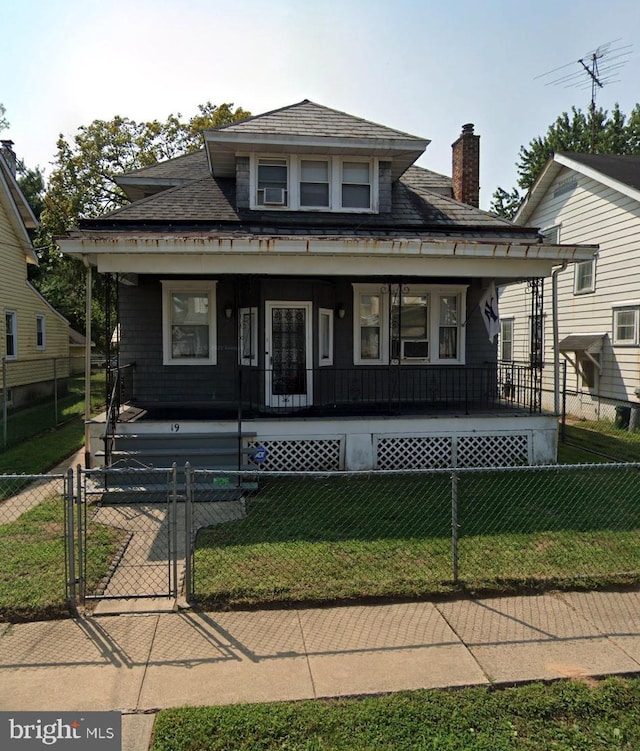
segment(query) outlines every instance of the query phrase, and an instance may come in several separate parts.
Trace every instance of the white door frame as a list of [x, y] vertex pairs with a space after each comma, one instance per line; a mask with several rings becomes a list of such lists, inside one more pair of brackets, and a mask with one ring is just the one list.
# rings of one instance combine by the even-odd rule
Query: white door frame
[[[312, 405], [313, 385], [313, 352], [312, 331], [313, 303], [309, 301], [291, 301], [271, 300], [265, 302], [265, 398], [266, 406], [273, 407], [304, 407]], [[272, 345], [272, 315], [275, 308], [302, 308], [305, 312], [305, 343], [306, 393], [294, 394], [273, 394]]]

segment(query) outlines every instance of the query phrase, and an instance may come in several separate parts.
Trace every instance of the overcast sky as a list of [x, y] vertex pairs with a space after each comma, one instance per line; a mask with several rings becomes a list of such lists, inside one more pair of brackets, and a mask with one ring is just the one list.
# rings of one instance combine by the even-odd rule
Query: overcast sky
[[626, 114], [640, 98], [640, 1], [631, 0], [312, 0], [0, 0], [1, 58], [0, 98], [12, 127], [0, 137], [13, 139], [17, 153], [30, 166], [40, 165], [48, 175], [59, 133], [71, 138], [78, 128], [98, 118], [164, 119], [171, 113], [192, 116], [201, 102], [232, 102], [256, 114], [307, 99], [432, 140], [418, 164], [450, 175], [451, 146], [465, 122], [473, 122], [481, 139], [481, 207], [488, 208], [494, 188], [515, 186], [517, 151], [573, 105], [587, 110], [591, 94], [586, 75], [581, 86], [544, 85], [555, 76], [538, 77], [565, 64], [561, 73], [581, 72], [577, 60], [610, 41], [611, 49], [632, 45], [615, 81], [598, 91], [597, 104], [609, 109], [617, 101]]

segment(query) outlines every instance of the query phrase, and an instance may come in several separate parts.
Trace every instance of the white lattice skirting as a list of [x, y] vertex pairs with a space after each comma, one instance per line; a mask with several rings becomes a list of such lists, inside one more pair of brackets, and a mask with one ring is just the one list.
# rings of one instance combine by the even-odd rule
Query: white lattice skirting
[[[531, 459], [530, 434], [508, 434], [486, 434], [431, 436], [420, 435], [406, 436], [373, 435], [374, 465], [376, 470], [421, 469], [445, 468], [449, 467], [516, 466], [529, 464]], [[328, 438], [308, 439], [302, 438], [257, 440], [250, 443], [249, 447], [264, 446], [267, 451], [267, 458], [261, 466], [262, 471], [331, 471], [344, 469], [344, 436]]]
[[267, 458], [261, 465], [261, 471], [336, 471], [342, 469], [343, 465], [343, 440], [339, 437], [335, 438], [313, 439], [290, 439], [268, 440], [249, 443], [249, 447], [264, 446], [267, 451]]
[[515, 466], [530, 464], [529, 434], [485, 434], [438, 436], [376, 436], [376, 469], [407, 469], [438, 468], [456, 466], [462, 467]]

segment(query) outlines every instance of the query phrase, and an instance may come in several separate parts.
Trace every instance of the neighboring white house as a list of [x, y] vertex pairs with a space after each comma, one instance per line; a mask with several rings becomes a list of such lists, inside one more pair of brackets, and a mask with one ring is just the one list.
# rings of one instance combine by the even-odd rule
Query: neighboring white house
[[[640, 156], [628, 156], [557, 153], [547, 164], [516, 215], [515, 223], [525, 226], [537, 226], [550, 242], [599, 245], [599, 250], [592, 260], [571, 265], [557, 273], [558, 319], [560, 362], [567, 361], [568, 413], [587, 419], [614, 416], [615, 402], [637, 403], [640, 396]], [[534, 355], [534, 328], [527, 286], [524, 282], [504, 289], [500, 299], [501, 328], [500, 357], [503, 361], [528, 361]], [[553, 337], [551, 321], [552, 285], [548, 279], [544, 292], [544, 311], [538, 323], [542, 330], [543, 387], [548, 407], [553, 385]]]

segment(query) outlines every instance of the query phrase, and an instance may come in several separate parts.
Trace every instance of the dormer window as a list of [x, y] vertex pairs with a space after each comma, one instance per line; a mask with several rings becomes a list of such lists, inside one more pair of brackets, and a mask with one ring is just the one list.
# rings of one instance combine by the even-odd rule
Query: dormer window
[[266, 154], [262, 155], [251, 155], [250, 168], [250, 187], [249, 194], [252, 198], [250, 208], [264, 210], [309, 211], [374, 213], [378, 212], [378, 160], [374, 158], [361, 158], [304, 154], [290, 154], [283, 156]]
[[280, 207], [288, 205], [288, 164], [286, 159], [271, 159], [261, 158], [258, 161], [257, 176], [257, 203], [259, 206], [272, 207]]
[[300, 163], [300, 207], [309, 208], [329, 208], [330, 204], [330, 195], [329, 162], [326, 160], [308, 160], [302, 159]]
[[342, 165], [342, 208], [365, 209], [367, 210], [371, 208], [371, 191], [370, 166], [368, 162], [363, 162], [345, 161]]

